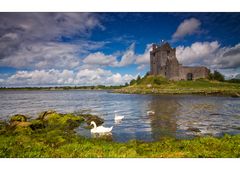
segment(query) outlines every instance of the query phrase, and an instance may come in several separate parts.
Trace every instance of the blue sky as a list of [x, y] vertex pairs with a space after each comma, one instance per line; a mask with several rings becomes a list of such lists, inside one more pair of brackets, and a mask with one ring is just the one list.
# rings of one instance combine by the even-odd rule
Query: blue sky
[[149, 69], [149, 53], [152, 43], [159, 43], [163, 40], [169, 42], [173, 47], [177, 49], [177, 57], [180, 62], [185, 65], [201, 65], [209, 67], [212, 70], [218, 70], [228, 78], [233, 77], [240, 73], [240, 13], [0, 13], [0, 86], [22, 86], [91, 85], [95, 84], [113, 85], [124, 84], [139, 75], [144, 75]]

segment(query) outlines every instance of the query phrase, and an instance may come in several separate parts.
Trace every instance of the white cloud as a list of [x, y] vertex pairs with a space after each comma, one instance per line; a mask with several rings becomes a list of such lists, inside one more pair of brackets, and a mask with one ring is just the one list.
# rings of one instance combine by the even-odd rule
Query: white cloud
[[45, 69], [57, 68], [56, 69], [62, 68], [60, 69], [69, 68], [74, 68], [80, 65], [80, 55], [88, 52], [88, 50], [89, 50], [103, 46], [103, 43], [96, 43], [85, 41], [87, 42], [79, 42], [76, 44], [54, 42], [42, 43], [44, 42], [39, 43], [25, 44], [21, 46], [20, 50], [17, 51], [13, 54], [8, 57], [4, 58], [0, 61], [0, 66], [7, 66], [17, 68], [24, 68]]
[[109, 66], [115, 66], [117, 63], [116, 57], [112, 55], [105, 55], [104, 53], [100, 52], [95, 52], [97, 53], [90, 54], [82, 61], [86, 64], [94, 65]]
[[114, 74], [108, 78], [107, 79], [106, 81], [111, 84], [125, 84], [126, 82], [130, 82], [131, 80], [136, 78], [136, 76], [133, 76], [129, 74], [126, 74], [122, 76], [121, 74], [117, 73], [115, 74]]
[[60, 85], [118, 85], [123, 84], [130, 81], [132, 79], [136, 77], [129, 74], [122, 75], [119, 73], [113, 73], [109, 70], [106, 70], [98, 68], [99, 69], [86, 69], [75, 71], [75, 72], [71, 70], [55, 70], [57, 69], [45, 70], [23, 71], [19, 71], [14, 74], [10, 76], [5, 78], [1, 78], [0, 85], [1, 86], [37, 86]]
[[217, 56], [215, 55], [218, 49], [219, 51], [220, 44], [216, 41], [212, 41], [214, 42], [196, 42], [194, 43], [190, 46], [185, 47], [183, 46], [178, 46], [176, 49], [176, 55], [180, 63], [184, 64], [185, 65], [191, 65], [206, 64], [208, 65], [209, 60], [213, 60], [212, 59]]
[[174, 40], [178, 40], [181, 39], [186, 36], [189, 35], [191, 35], [198, 32], [200, 28], [201, 23], [198, 19], [192, 18], [188, 19], [185, 19], [178, 27], [176, 31], [172, 36], [173, 41]]
[[4, 84], [9, 85], [34, 85], [61, 84], [67, 84], [72, 83], [71, 80], [71, 79], [73, 76], [73, 71], [67, 70], [60, 71], [58, 70], [52, 69], [48, 71], [43, 70], [25, 71], [19, 71], [15, 74], [7, 78], [4, 82]]
[[128, 49], [126, 50], [121, 58], [121, 59], [117, 66], [121, 67], [129, 65], [133, 63], [134, 63], [136, 57], [135, 54], [135, 50], [134, 52], [135, 48], [135, 43], [132, 43]]
[[218, 52], [219, 57], [215, 58], [214, 61], [214, 65], [218, 68], [239, 68], [240, 66], [240, 43], [238, 44], [237, 44], [233, 47], [224, 47]]
[[136, 64], [149, 64], [150, 60], [150, 52], [152, 49], [152, 44], [147, 44], [145, 51], [143, 54], [139, 55], [136, 56]]
[[124, 67], [133, 64], [149, 64], [149, 55], [151, 48], [151, 44], [148, 44], [146, 48], [144, 53], [139, 55], [135, 53], [135, 43], [132, 43], [127, 50], [123, 52], [121, 57], [120, 61], [117, 61], [117, 55], [105, 55], [104, 53], [100, 52], [93, 53], [88, 55], [83, 61], [85, 64], [92, 65], [105, 66], [120, 67]]
[[142, 64], [138, 66], [137, 69], [138, 70], [144, 70], [147, 66], [147, 64]]
[[[70, 43], [61, 43], [62, 37], [71, 37], [76, 35], [81, 38], [91, 36], [91, 30], [95, 28], [104, 29], [97, 14], [91, 13], [1, 13], [0, 18], [0, 66], [7, 66], [17, 68], [27, 68], [25, 67], [40, 69], [53, 68], [73, 68], [79, 65], [78, 57], [80, 52], [89, 51], [98, 43], [87, 41], [75, 41], [74, 44]], [[55, 62], [56, 67], [54, 65]]]
[[236, 44], [235, 46], [231, 47], [221, 47], [218, 41], [215, 41], [211, 42], [196, 42], [191, 45], [186, 47], [182, 46], [178, 46], [176, 49], [176, 55], [181, 64], [188, 65], [204, 65], [209, 67], [213, 69], [232, 69], [239, 68], [240, 66], [240, 44]]
[[36, 41], [37, 40], [51, 40], [57, 37], [62, 36], [69, 36], [77, 33], [81, 35], [86, 35], [90, 34], [90, 30], [96, 27], [104, 28], [100, 22], [99, 18], [96, 14], [92, 13], [4, 13], [0, 15], [1, 24], [0, 25], [1, 30], [0, 37], [2, 32], [4, 34], [11, 33], [18, 34], [20, 38], [21, 36], [21, 41], [32, 40]]

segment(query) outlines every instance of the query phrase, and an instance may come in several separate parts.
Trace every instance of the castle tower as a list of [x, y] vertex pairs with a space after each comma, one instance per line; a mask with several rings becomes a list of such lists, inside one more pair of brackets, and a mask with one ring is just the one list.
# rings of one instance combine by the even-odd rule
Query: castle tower
[[179, 63], [176, 57], [176, 49], [171, 47], [168, 43], [164, 43], [160, 45], [153, 44], [152, 47], [152, 51], [150, 51], [150, 75], [160, 75], [170, 80], [195, 80], [201, 78], [207, 78], [208, 75], [210, 71], [209, 69], [203, 66], [194, 66], [196, 67], [183, 66]]
[[176, 58], [176, 49], [170, 47], [169, 43], [163, 43], [165, 44], [159, 45], [153, 44], [152, 49], [152, 50], [150, 53], [150, 74], [153, 75], [160, 75], [166, 77], [168, 73], [167, 72], [166, 68], [167, 59], [172, 59]]

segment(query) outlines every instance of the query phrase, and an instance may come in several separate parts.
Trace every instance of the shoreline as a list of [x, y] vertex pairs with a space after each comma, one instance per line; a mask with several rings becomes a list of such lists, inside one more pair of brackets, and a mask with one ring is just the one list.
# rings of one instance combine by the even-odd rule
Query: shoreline
[[231, 157], [236, 158], [240, 157], [240, 135], [225, 135], [221, 137], [205, 136], [196, 137], [192, 139], [163, 138], [158, 141], [151, 141], [151, 142], [136, 140], [132, 140], [125, 142], [115, 142], [110, 136], [103, 136], [100, 138], [86, 138], [75, 132], [73, 130], [79, 126], [83, 126], [90, 130], [91, 128], [89, 127], [90, 121], [95, 120], [99, 126], [105, 121], [99, 117], [88, 114], [76, 113], [70, 113], [62, 114], [52, 110], [41, 112], [37, 119], [30, 119], [23, 115], [13, 115], [8, 122], [0, 122], [0, 157], [3, 158], [56, 158], [151, 158], [199, 158], [206, 157], [218, 158]]
[[111, 93], [126, 94], [139, 94], [146, 95], [144, 94], [153, 95], [173, 95], [171, 96], [180, 95], [187, 95], [206, 96], [227, 97], [240, 98], [240, 90], [239, 92], [233, 91], [234, 92], [224, 91], [206, 91], [202, 90], [196, 91], [191, 91], [177, 92], [172, 90], [172, 91], [167, 92], [163, 90], [164, 91], [159, 91], [159, 89], [158, 89], [154, 91], [151, 89], [145, 90], [138, 88], [133, 88], [133, 89], [126, 87], [127, 88], [111, 89], [37, 89], [19, 88], [14, 88], [0, 89], [0, 93], [2, 91], [107, 91]]
[[188, 92], [165, 92], [157, 91], [159, 92], [146, 91], [139, 89], [135, 90], [131, 89], [117, 89], [112, 91], [113, 93], [126, 94], [134, 94], [151, 95], [168, 95], [175, 96], [186, 95], [203, 96], [207, 96], [224, 97], [228, 97], [239, 98], [240, 96], [240, 92], [223, 92], [219, 91], [213, 92], [204, 91]]

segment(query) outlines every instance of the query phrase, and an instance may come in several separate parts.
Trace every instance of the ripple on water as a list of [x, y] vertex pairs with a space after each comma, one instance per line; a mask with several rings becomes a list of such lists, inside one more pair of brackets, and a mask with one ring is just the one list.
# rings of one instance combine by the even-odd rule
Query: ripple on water
[[[115, 141], [126, 141], [134, 139], [149, 141], [158, 140], [164, 137], [169, 136], [179, 138], [190, 138], [199, 135], [207, 135], [209, 134], [217, 136], [227, 133], [232, 134], [240, 134], [240, 98], [195, 96], [188, 95], [176, 96], [165, 95], [160, 96], [152, 95], [134, 95], [109, 93], [105, 91], [74, 91], [71, 90], [67, 91], [0, 91], [0, 115], [2, 119], [8, 119], [11, 114], [22, 113], [37, 117], [37, 113], [44, 110], [53, 109], [61, 113], [85, 110], [85, 113], [89, 113], [97, 115], [105, 119], [104, 126], [113, 126], [112, 136]], [[90, 131], [80, 128], [75, 130], [87, 137], [91, 137]], [[114, 119], [115, 114], [121, 115], [125, 116], [122, 122], [115, 124]], [[199, 128], [200, 132], [192, 132], [187, 129]], [[150, 110], [156, 113], [149, 116], [146, 112]]]

